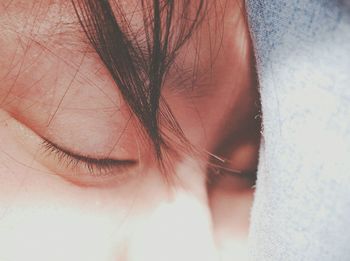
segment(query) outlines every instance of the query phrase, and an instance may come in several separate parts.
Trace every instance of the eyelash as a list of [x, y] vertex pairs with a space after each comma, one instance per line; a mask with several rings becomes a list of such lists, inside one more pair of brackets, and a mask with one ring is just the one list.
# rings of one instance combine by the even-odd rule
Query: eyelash
[[229, 161], [225, 159], [208, 152], [206, 152], [210, 155], [211, 159], [211, 160], [208, 165], [209, 165], [208, 170], [208, 182], [209, 184], [213, 182], [217, 179], [221, 177], [229, 176], [243, 180], [245, 180], [249, 183], [250, 187], [254, 188], [256, 184], [257, 176], [257, 169], [243, 172], [239, 170], [233, 168], [229, 166]]
[[[88, 170], [89, 176], [95, 178], [101, 178], [111, 176], [120, 176], [131, 167], [136, 165], [138, 161], [132, 160], [118, 160], [107, 158], [98, 159], [85, 156], [77, 155], [61, 148], [53, 143], [49, 141], [44, 139], [41, 145], [45, 153], [52, 155], [58, 160], [58, 164], [64, 165], [67, 168], [73, 170], [78, 168], [82, 168]], [[242, 179], [246, 179], [250, 184], [253, 188], [255, 186], [256, 178], [256, 171], [246, 172], [248, 173], [242, 173], [227, 167], [222, 166], [222, 164], [218, 165], [212, 163], [210, 168], [208, 170], [208, 180], [209, 184], [215, 181], [217, 178], [225, 176], [230, 176]]]
[[57, 159], [59, 164], [65, 165], [65, 167], [73, 170], [78, 168], [82, 168], [88, 170], [89, 174], [94, 177], [112, 176], [114, 172], [118, 174], [137, 164], [137, 162], [133, 160], [117, 160], [113, 159], [105, 158], [98, 159], [85, 156], [78, 155], [65, 150], [45, 139], [42, 143], [42, 147], [45, 153], [52, 155]]

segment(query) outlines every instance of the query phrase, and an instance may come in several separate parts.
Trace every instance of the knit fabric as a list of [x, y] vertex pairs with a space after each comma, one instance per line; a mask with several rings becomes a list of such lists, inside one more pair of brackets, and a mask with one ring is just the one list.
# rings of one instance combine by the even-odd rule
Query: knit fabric
[[251, 216], [251, 223], [249, 239], [251, 260], [294, 261], [350, 260], [350, 0], [246, 0], [247, 9], [251, 33], [255, 51], [262, 103], [263, 121], [263, 137], [261, 145], [256, 194]]

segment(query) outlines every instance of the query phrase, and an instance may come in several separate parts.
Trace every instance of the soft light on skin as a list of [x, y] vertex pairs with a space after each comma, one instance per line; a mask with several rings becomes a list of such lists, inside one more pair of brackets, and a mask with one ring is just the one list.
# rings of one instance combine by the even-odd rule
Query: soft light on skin
[[[173, 201], [159, 204], [150, 217], [144, 221], [147, 225], [141, 230], [141, 233], [137, 234], [130, 243], [130, 260], [146, 260], [145, 257], [150, 258], [147, 260], [167, 260], [171, 261], [182, 260], [196, 260], [213, 261], [218, 260], [218, 258], [213, 238], [210, 220], [210, 214], [207, 208], [203, 207], [192, 195], [183, 191], [178, 193], [176, 197]], [[183, 233], [184, 228], [192, 233]], [[173, 222], [164, 222], [164, 220], [172, 220]]]
[[[243, 260], [253, 190], [245, 182], [232, 178], [222, 179], [208, 187], [206, 159], [186, 155], [173, 161], [175, 179], [173, 183], [167, 183], [159, 170], [148, 143], [139, 139], [136, 123], [108, 72], [85, 39], [69, 1], [12, 0], [0, 3], [0, 231], [0, 260], [13, 261], [23, 260], [112, 261], [178, 260], [182, 261], [232, 259]], [[222, 153], [221, 144], [233, 144], [224, 150], [235, 165], [245, 170], [255, 169], [259, 139], [255, 121], [257, 96], [249, 37], [243, 10], [243, 1], [230, 0], [226, 1], [217, 0], [216, 14], [209, 12], [197, 34], [203, 36], [199, 48], [194, 39], [185, 45], [178, 59], [187, 68], [192, 68], [196, 45], [201, 54], [199, 71], [202, 75], [196, 88], [177, 92], [176, 80], [170, 78], [165, 84], [163, 94], [189, 140], [201, 150]], [[74, 171], [54, 157], [42, 153], [40, 136], [85, 155], [139, 160], [141, 164], [126, 178], [109, 186], [86, 186], [68, 181], [63, 176]], [[214, 63], [211, 59], [210, 35], [219, 23], [226, 25]], [[132, 9], [133, 4], [123, 0], [123, 7]], [[134, 23], [142, 21], [136, 14]], [[212, 70], [209, 78], [207, 72], [208, 68]], [[226, 137], [236, 137], [227, 142]]]
[[[177, 184], [169, 196], [169, 200], [161, 203], [156, 207], [148, 217], [141, 221], [140, 230], [132, 237], [129, 248], [130, 252], [128, 260], [167, 260], [171, 261], [180, 260], [202, 260], [207, 261], [218, 260], [218, 254], [216, 250], [213, 234], [210, 209], [208, 207], [206, 191], [202, 188], [205, 188], [205, 177], [201, 168], [192, 160], [187, 160], [177, 165], [177, 172], [181, 185]], [[184, 234], [184, 229], [192, 232]]]

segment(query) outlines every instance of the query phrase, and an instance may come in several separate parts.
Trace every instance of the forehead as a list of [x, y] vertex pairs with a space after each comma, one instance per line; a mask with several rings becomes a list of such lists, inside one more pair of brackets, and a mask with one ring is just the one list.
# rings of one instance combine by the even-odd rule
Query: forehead
[[[31, 88], [34, 92], [38, 91], [40, 84], [45, 85], [47, 90], [50, 85], [47, 81], [59, 79], [63, 82], [73, 75], [78, 74], [82, 77], [82, 85], [102, 85], [106, 85], [105, 89], [112, 88], [111, 84], [104, 84], [109, 81], [108, 74], [99, 60], [97, 55], [88, 42], [77, 18], [71, 0], [14, 0], [6, 1], [0, 0], [0, 78], [2, 82], [0, 90], [0, 94], [9, 90], [20, 89], [21, 85], [26, 85], [27, 89], [31, 84], [37, 88]], [[67, 83], [58, 84], [56, 84], [61, 90], [66, 87]], [[14, 80], [16, 84], [16, 88], [12, 88]]]
[[[74, 4], [77, 6], [83, 1], [69, 0], [5, 0], [1, 0], [0, 5], [0, 26], [4, 29], [12, 29], [22, 33], [30, 33], [39, 36], [47, 37], [49, 35], [57, 33], [69, 33], [73, 31], [81, 31], [80, 25], [75, 13]], [[134, 24], [137, 21], [142, 21], [139, 14], [142, 14], [140, 1], [133, 0], [125, 1], [117, 0], [119, 1], [111, 1], [112, 8], [116, 14], [120, 14], [120, 10], [127, 20], [132, 20]]]
[[[82, 30], [74, 10], [74, 5], [79, 6], [79, 10], [82, 6], [84, 1], [78, 0], [0, 0], [0, 22], [1, 29], [11, 29], [24, 35], [29, 34], [38, 38], [43, 38], [52, 37], [56, 35], [61, 36], [78, 33], [82, 34]], [[137, 32], [144, 24], [143, 15], [145, 10], [151, 14], [153, 13], [153, 1], [125, 0], [108, 1], [112, 8], [117, 19], [121, 22], [126, 21], [128, 27]], [[190, 13], [186, 13], [187, 16], [195, 15], [198, 7], [198, 1], [189, 1], [186, 6]], [[179, 16], [175, 20], [182, 16], [177, 9], [174, 15]], [[178, 9], [183, 7], [182, 2], [176, 3]]]
[[22, 43], [22, 46], [31, 42], [31, 44], [35, 43], [42, 46], [55, 45], [82, 45], [80, 43], [83, 39], [82, 31], [76, 18], [70, 1], [57, 1], [16, 0], [3, 3], [0, 3], [0, 18], [1, 32], [3, 36], [9, 35], [16, 36], [17, 41]]
[[[0, 67], [5, 68], [8, 62], [4, 60], [12, 60], [11, 56], [20, 53], [26, 56], [27, 60], [31, 59], [27, 54], [30, 49], [33, 57], [44, 50], [60, 59], [64, 59], [75, 67], [79, 66], [81, 54], [90, 53], [94, 58], [90, 64], [99, 67], [103, 66], [96, 53], [89, 42], [77, 17], [74, 7], [72, 3], [78, 4], [85, 1], [76, 0], [0, 0], [0, 47], [1, 56], [6, 58], [0, 61]], [[144, 6], [142, 6], [142, 2], [149, 3], [151, 8], [153, 1], [125, 0], [113, 0], [108, 2], [110, 2], [116, 17], [120, 21], [125, 18], [127, 22], [128, 29], [137, 34], [137, 40], [144, 42], [143, 28], [144, 24], [143, 17]], [[191, 69], [195, 60], [193, 56], [197, 52], [181, 51], [178, 55], [178, 60], [181, 60], [181, 66], [187, 70]], [[206, 56], [210, 54], [202, 51], [201, 56], [202, 63], [207, 62]], [[201, 47], [208, 43], [201, 38]], [[199, 49], [197, 41], [192, 48]], [[197, 1], [190, 1], [195, 8]], [[177, 8], [174, 16], [180, 15]], [[174, 23], [180, 20], [175, 16]], [[92, 68], [96, 71], [100, 68]], [[191, 12], [194, 10], [191, 5]], [[0, 69], [0, 78], [1, 76], [1, 68]]]

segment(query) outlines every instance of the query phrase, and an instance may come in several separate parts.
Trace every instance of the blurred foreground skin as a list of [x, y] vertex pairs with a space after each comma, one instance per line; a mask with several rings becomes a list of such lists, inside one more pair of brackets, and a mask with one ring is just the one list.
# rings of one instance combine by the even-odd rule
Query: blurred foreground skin
[[[85, 39], [69, 1], [53, 1], [16, 0], [0, 2], [0, 243], [0, 260], [52, 260], [94, 260], [98, 261], [181, 260], [245, 260], [245, 243], [253, 191], [244, 179], [223, 177], [207, 185], [207, 167], [203, 160], [184, 155], [173, 162], [175, 177], [173, 184], [167, 184], [151, 153], [152, 149], [138, 137], [137, 124], [103, 65]], [[178, 59], [188, 68], [192, 67], [196, 52], [200, 53], [198, 88], [184, 88], [177, 92], [179, 83], [170, 80], [165, 83], [164, 95], [190, 142], [198, 148], [215, 153], [225, 151], [225, 157], [230, 159], [234, 167], [243, 171], [256, 169], [259, 134], [258, 124], [254, 118], [257, 113], [257, 93], [252, 68], [252, 57], [243, 4], [239, 1], [217, 1], [214, 8], [210, 9], [197, 34], [181, 51]], [[109, 170], [100, 175], [93, 175], [85, 168], [48, 146], [43, 139], [48, 140], [66, 151], [98, 159], [109, 158], [138, 162], [130, 167]], [[138, 1], [122, 2], [125, 9], [134, 11]], [[212, 41], [214, 31], [220, 35], [213, 48]], [[216, 54], [215, 59], [210, 56], [213, 49]], [[135, 21], [141, 21], [135, 12]], [[212, 71], [208, 78], [208, 67]]]

